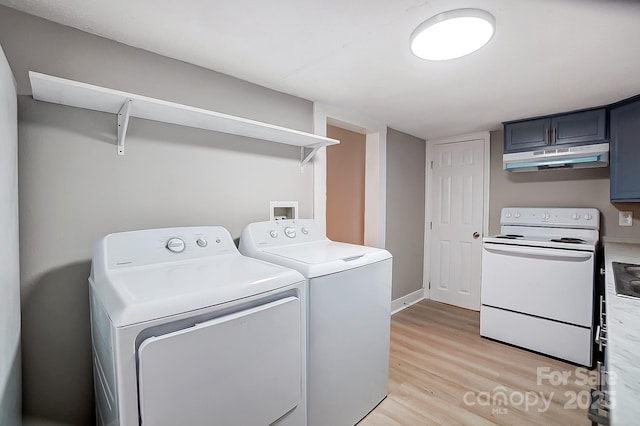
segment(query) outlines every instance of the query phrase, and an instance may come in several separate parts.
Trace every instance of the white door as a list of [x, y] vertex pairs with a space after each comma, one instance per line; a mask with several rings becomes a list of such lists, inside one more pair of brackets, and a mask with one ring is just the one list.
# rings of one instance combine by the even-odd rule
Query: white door
[[480, 300], [482, 237], [484, 218], [484, 186], [485, 164], [484, 153], [485, 139], [476, 139], [456, 142], [431, 145], [429, 174], [431, 219], [430, 224], [430, 299], [474, 310], [480, 310]]

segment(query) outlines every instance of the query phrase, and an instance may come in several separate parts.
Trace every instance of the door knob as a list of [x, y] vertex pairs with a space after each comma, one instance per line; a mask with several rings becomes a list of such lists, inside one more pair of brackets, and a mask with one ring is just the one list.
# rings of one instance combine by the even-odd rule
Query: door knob
[[473, 238], [475, 239], [479, 238], [480, 234], [478, 232], [474, 232], [473, 234]]

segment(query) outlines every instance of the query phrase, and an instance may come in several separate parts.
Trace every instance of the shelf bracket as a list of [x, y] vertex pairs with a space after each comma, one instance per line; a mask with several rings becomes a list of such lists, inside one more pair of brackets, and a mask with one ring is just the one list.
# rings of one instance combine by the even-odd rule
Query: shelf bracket
[[309, 147], [307, 148], [311, 148], [311, 152], [307, 155], [305, 157], [305, 147], [301, 147], [300, 162], [301, 160], [301, 173], [303, 172], [305, 164], [307, 164], [315, 155], [320, 148], [324, 147], [324, 145], [319, 145], [321, 146], [315, 146]]
[[118, 112], [117, 117], [117, 151], [118, 155], [124, 155], [124, 143], [128, 127], [130, 116], [131, 107], [133, 100], [131, 99], [126, 99], [122, 107]]

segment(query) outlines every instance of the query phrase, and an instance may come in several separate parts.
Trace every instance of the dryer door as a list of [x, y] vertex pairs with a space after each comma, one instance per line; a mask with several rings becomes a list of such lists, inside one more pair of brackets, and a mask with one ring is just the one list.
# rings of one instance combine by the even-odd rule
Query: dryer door
[[263, 425], [270, 424], [298, 405], [301, 395], [301, 370], [303, 361], [301, 357], [301, 304], [298, 298], [288, 297], [283, 299], [222, 317], [176, 332], [146, 339], [140, 346], [138, 352], [138, 372], [140, 407], [140, 415], [143, 425]]

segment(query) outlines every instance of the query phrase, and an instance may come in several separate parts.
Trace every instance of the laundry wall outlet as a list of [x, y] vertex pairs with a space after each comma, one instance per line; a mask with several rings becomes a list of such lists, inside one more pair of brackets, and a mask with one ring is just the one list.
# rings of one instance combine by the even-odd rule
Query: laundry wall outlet
[[270, 201], [270, 220], [298, 219], [298, 201]]

